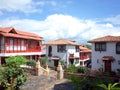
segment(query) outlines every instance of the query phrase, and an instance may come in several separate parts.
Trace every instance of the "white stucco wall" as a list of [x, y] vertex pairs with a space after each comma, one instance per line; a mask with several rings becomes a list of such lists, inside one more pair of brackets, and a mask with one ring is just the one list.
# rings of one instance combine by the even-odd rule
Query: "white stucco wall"
[[116, 69], [120, 68], [120, 64], [118, 64], [118, 62], [120, 59], [120, 54], [116, 54], [116, 43], [114, 42], [108, 42], [110, 43], [106, 43], [106, 51], [100, 51], [102, 52], [98, 51], [95, 51], [95, 45], [93, 42], [92, 47], [92, 69], [95, 70], [101, 68], [103, 68], [104, 71], [104, 61], [102, 59], [103, 56], [112, 56], [116, 59], [111, 63], [111, 67], [112, 71], [116, 71]]
[[[79, 57], [79, 52], [76, 52], [75, 46], [70, 45], [66, 45], [66, 52], [62, 52], [61, 54], [61, 52], [57, 52], [57, 45], [50, 45], [52, 48], [52, 56], [59, 56], [61, 59], [62, 60], [68, 63], [66, 64], [69, 64], [68, 58], [69, 56], [69, 54], [73, 54], [77, 57]], [[49, 46], [47, 46], [46, 53], [47, 57], [48, 56], [48, 52]]]
[[45, 46], [41, 48], [41, 55], [46, 55], [46, 46]]

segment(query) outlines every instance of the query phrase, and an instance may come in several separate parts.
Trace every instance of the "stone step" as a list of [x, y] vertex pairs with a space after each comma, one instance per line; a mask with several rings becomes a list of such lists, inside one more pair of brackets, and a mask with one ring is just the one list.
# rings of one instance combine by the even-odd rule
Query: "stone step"
[[51, 84], [56, 81], [56, 79], [52, 77], [47, 77], [42, 75], [40, 76], [34, 76], [30, 77], [24, 85], [20, 87], [20, 90], [45, 90], [43, 89], [46, 85]]

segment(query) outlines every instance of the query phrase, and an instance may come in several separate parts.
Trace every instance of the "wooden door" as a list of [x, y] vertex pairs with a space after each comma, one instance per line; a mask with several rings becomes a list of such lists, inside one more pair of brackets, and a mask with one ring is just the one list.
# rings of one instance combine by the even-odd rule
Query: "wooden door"
[[111, 61], [107, 61], [106, 59], [105, 64], [105, 72], [111, 72]]

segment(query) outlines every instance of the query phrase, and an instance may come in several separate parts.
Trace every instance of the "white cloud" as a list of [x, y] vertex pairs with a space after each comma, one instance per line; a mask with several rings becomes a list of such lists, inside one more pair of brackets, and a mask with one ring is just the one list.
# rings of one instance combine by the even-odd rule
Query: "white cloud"
[[0, 10], [5, 10], [11, 12], [20, 11], [26, 13], [32, 13], [37, 12], [41, 12], [41, 9], [36, 9], [35, 5], [37, 4], [31, 0], [1, 0], [0, 3]]
[[[80, 41], [78, 42], [82, 42], [80, 40], [88, 40], [98, 37], [106, 35], [119, 35], [120, 33], [120, 26], [115, 27], [112, 23], [107, 22], [102, 24], [102, 18], [100, 22], [93, 20], [84, 20], [73, 17], [69, 15], [55, 14], [52, 15], [48, 16], [45, 20], [41, 21], [36, 20], [24, 19], [7, 19], [0, 22], [0, 26], [7, 26], [5, 27], [11, 26], [15, 27], [17, 29], [23, 30], [31, 32], [35, 32], [41, 36], [44, 37], [45, 40], [53, 40], [59, 38], [71, 38]], [[104, 19], [103, 21], [104, 22]]]
[[120, 15], [117, 15], [117, 16], [107, 18], [104, 20], [115, 24], [120, 24]]
[[57, 6], [57, 2], [53, 1], [48, 2], [53, 6]]
[[0, 16], [4, 15], [3, 14], [0, 10]]
[[11, 12], [16, 12], [20, 11], [18, 12], [29, 13], [37, 13], [35, 12], [39, 13], [43, 12], [46, 8], [47, 7], [51, 7], [47, 9], [47, 10], [51, 11], [55, 10], [56, 11], [61, 10], [61, 7], [63, 9], [69, 5], [70, 3], [70, 1], [65, 1], [63, 4], [63, 1], [48, 0], [36, 0], [38, 1], [34, 0], [1, 0], [0, 3], [0, 12], [4, 12], [2, 11], [6, 12], [4, 11]]

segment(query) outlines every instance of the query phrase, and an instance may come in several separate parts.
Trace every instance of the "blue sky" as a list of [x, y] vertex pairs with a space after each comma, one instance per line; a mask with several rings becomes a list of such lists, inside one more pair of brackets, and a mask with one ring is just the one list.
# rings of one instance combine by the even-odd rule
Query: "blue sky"
[[80, 43], [86, 43], [88, 39], [89, 40], [94, 38], [103, 36], [108, 35], [120, 35], [120, 0], [0, 0], [0, 26], [3, 27], [11, 27], [11, 26], [19, 30], [22, 30], [36, 33], [43, 37], [45, 41], [52, 40], [60, 38], [65, 38], [75, 40]]

